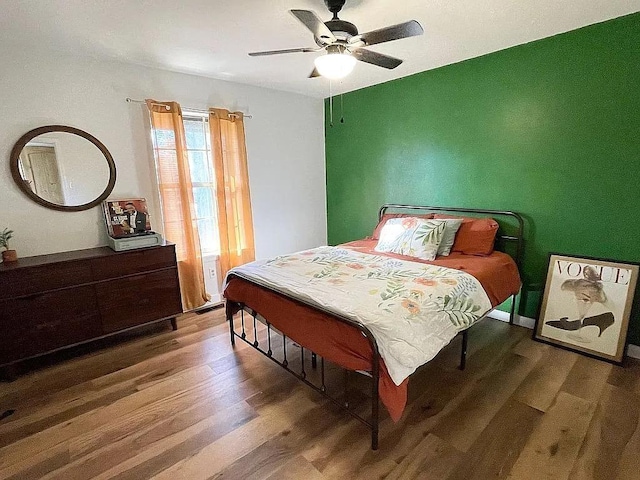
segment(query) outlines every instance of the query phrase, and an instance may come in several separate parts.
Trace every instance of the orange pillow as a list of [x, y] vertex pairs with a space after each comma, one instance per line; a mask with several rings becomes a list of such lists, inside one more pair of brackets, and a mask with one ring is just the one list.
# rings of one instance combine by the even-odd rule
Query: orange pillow
[[394, 218], [409, 217], [413, 217], [425, 219], [430, 219], [434, 218], [434, 213], [420, 214], [396, 213], [385, 213], [382, 218], [377, 225], [374, 230], [371, 239], [375, 240], [379, 240], [380, 234], [381, 231], [387, 221], [388, 220]]
[[491, 218], [481, 218], [465, 217], [442, 214], [433, 214], [434, 219], [441, 219], [462, 218], [463, 221], [455, 237], [452, 251], [460, 252], [465, 254], [487, 256], [493, 252], [495, 239], [499, 226], [497, 222]]

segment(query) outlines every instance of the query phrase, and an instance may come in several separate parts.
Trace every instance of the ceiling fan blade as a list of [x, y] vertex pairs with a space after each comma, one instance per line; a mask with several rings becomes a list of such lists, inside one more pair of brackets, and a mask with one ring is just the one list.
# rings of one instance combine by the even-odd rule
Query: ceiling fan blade
[[321, 48], [300, 48], [288, 49], [268, 51], [256, 52], [252, 52], [247, 55], [251, 56], [264, 56], [282, 54], [290, 53], [307, 52], [315, 52], [323, 49]]
[[415, 19], [407, 22], [368, 32], [352, 37], [349, 41], [350, 44], [358, 43], [360, 41], [364, 42], [365, 46], [367, 46], [419, 35], [425, 33], [422, 27]]
[[290, 13], [295, 16], [298, 20], [310, 30], [316, 38], [327, 44], [331, 44], [337, 40], [331, 31], [314, 12], [306, 10], [290, 10]]
[[353, 49], [351, 53], [357, 60], [389, 69], [393, 69], [399, 66], [404, 61], [402, 60], [376, 52], [371, 51], [363, 48]]
[[314, 68], [314, 69], [311, 73], [308, 78], [316, 78], [321, 76], [317, 69], [318, 68]]

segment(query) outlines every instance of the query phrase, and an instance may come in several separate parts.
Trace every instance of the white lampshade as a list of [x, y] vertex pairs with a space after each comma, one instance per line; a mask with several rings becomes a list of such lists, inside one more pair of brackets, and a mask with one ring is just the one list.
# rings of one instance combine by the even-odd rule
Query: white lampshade
[[328, 54], [317, 57], [314, 62], [316, 68], [321, 75], [330, 79], [341, 79], [348, 75], [353, 69], [356, 63], [356, 59], [348, 53], [329, 53]]

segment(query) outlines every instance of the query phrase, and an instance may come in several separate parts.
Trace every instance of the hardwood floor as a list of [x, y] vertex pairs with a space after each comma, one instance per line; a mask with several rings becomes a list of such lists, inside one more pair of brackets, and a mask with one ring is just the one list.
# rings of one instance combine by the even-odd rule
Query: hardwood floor
[[[11, 383], [0, 383], [0, 479], [146, 479], [206, 479], [215, 478], [248, 479], [420, 478], [431, 479], [640, 479], [640, 363], [631, 359], [625, 369], [532, 341], [530, 330], [487, 319], [469, 333], [469, 354], [466, 371], [458, 371], [459, 338], [413, 376], [409, 389], [409, 404], [399, 424], [394, 424], [384, 412], [379, 451], [370, 451], [369, 430], [254, 350], [239, 343], [232, 349], [221, 309], [202, 315], [185, 315], [178, 320], [178, 331], [172, 331], [168, 322], [90, 347], [83, 347], [27, 364], [28, 371]], [[351, 393], [355, 403], [366, 404], [365, 394]], [[354, 389], [367, 383], [354, 378]]]

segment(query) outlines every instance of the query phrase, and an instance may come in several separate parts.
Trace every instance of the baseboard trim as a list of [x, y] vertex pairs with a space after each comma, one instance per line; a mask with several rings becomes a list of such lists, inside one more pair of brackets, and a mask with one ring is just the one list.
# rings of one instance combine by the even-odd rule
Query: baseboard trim
[[[514, 324], [525, 327], [531, 329], [535, 328], [535, 319], [528, 317], [516, 315], [514, 320]], [[509, 313], [498, 310], [494, 310], [487, 315], [488, 317], [496, 319], [505, 322], [509, 322]], [[632, 344], [629, 344], [627, 350], [627, 356], [633, 358], [640, 359], [640, 346]]]
[[629, 344], [628, 347], [627, 352], [627, 356], [638, 359], [640, 359], [640, 346], [632, 344]]
[[[535, 319], [530, 318], [525, 316], [515, 315], [514, 324], [528, 328], [533, 329], [535, 325]], [[509, 322], [510, 316], [508, 312], [497, 310], [493, 310], [486, 316], [505, 322]]]

